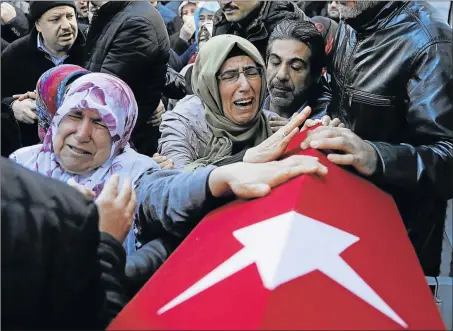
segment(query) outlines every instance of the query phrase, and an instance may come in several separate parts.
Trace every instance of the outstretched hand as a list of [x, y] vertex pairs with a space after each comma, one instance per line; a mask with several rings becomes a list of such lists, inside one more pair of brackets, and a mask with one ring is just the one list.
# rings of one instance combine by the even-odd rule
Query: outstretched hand
[[101, 193], [95, 202], [97, 204], [99, 216], [99, 228], [101, 232], [107, 232], [119, 241], [123, 242], [130, 230], [134, 213], [137, 203], [137, 196], [130, 180], [126, 178], [120, 190], [118, 190], [119, 180], [119, 175], [112, 175], [106, 183]]
[[282, 156], [291, 140], [299, 133], [299, 128], [306, 120], [311, 113], [311, 107], [306, 107], [302, 112], [292, 117], [288, 124], [281, 128], [275, 133], [257, 146], [247, 150], [242, 161], [249, 163], [262, 163], [276, 160]]
[[209, 178], [209, 187], [213, 196], [218, 197], [233, 194], [242, 199], [248, 199], [266, 196], [274, 187], [286, 182], [293, 178], [303, 174], [314, 174], [322, 176], [327, 174], [327, 168], [319, 162], [318, 158], [309, 156], [295, 155], [283, 160], [258, 164], [242, 163], [237, 163], [217, 168], [213, 170]]

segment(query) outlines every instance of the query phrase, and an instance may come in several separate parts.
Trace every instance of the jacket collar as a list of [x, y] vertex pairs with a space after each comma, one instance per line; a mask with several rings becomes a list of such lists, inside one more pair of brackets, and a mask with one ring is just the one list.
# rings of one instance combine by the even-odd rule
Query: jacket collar
[[109, 2], [105, 4], [101, 7], [97, 13], [98, 16], [106, 17], [107, 16], [113, 16], [124, 9], [126, 7], [132, 2], [130, 1], [109, 1]]
[[[81, 51], [85, 45], [86, 40], [83, 32], [79, 29], [78, 30], [78, 34], [76, 39], [73, 45], [68, 52], [68, 56], [74, 53], [77, 53]], [[36, 50], [37, 54], [42, 52], [38, 49], [38, 32], [36, 28], [37, 27], [33, 27], [29, 35], [29, 45], [31, 49]]]
[[357, 17], [350, 19], [344, 21], [355, 30], [362, 33], [373, 32], [381, 29], [385, 27], [386, 25], [399, 11], [401, 9], [409, 3], [406, 1], [383, 1], [371, 9], [363, 13]]

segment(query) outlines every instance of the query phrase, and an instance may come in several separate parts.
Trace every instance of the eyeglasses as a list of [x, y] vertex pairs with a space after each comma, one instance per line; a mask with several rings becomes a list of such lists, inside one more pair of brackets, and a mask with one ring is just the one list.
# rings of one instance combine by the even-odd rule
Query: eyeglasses
[[237, 70], [230, 70], [226, 71], [218, 76], [218, 79], [222, 81], [232, 83], [236, 82], [239, 78], [240, 74], [243, 73], [247, 79], [253, 79], [260, 78], [263, 74], [264, 70], [260, 67], [249, 67], [241, 71]]

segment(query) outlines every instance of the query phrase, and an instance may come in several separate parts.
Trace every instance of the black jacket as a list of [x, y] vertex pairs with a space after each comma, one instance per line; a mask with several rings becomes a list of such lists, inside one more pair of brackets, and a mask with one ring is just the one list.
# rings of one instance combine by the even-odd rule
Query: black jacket
[[332, 96], [328, 111], [329, 115], [340, 118], [350, 129], [362, 138], [371, 142], [379, 157], [379, 171], [371, 179], [394, 197], [413, 244], [426, 274], [432, 276], [439, 274], [442, 238], [445, 217], [446, 201], [453, 196], [453, 69], [452, 61], [453, 33], [449, 26], [435, 17], [431, 7], [425, 2], [412, 2], [382, 2], [375, 8], [354, 19], [340, 23], [333, 46], [332, 79], [331, 84]]
[[17, 16], [6, 24], [1, 24], [1, 37], [6, 41], [10, 43], [28, 34], [30, 30], [30, 24], [28, 19], [26, 15], [20, 8], [14, 7]]
[[[17, 123], [9, 107], [13, 100], [12, 96], [15, 94], [20, 94], [35, 90], [37, 82], [41, 75], [46, 71], [54, 67], [54, 63], [50, 60], [48, 55], [37, 48], [37, 31], [34, 27], [30, 34], [19, 39], [10, 44], [1, 54], [1, 95], [2, 133], [4, 128], [8, 130]], [[37, 131], [37, 124], [31, 125], [29, 124], [19, 123], [21, 137], [21, 141], [12, 141], [8, 144], [18, 148], [33, 145], [39, 142]], [[65, 59], [64, 63], [68, 64], [83, 65], [83, 47], [85, 40], [83, 34], [79, 30], [77, 39], [69, 52], [69, 56]], [[13, 138], [2, 135], [2, 147], [4, 144], [3, 139], [9, 140]], [[3, 150], [1, 155], [6, 156]]]
[[1, 221], [2, 239], [1, 248], [2, 328], [7, 329], [104, 329], [125, 305], [124, 285], [125, 251], [118, 241], [106, 233], [99, 233], [97, 208], [92, 200], [88, 200], [74, 189], [62, 183], [30, 171], [1, 157]]
[[166, 81], [167, 64], [169, 57], [169, 41], [164, 22], [158, 11], [147, 1], [111, 1], [101, 7], [92, 22], [87, 38], [85, 67], [89, 70], [95, 72], [102, 72], [115, 75], [125, 81], [131, 88], [136, 98], [139, 110], [138, 120], [132, 135], [132, 141], [139, 152], [144, 154], [151, 155], [157, 150], [157, 140], [159, 136], [159, 130], [146, 124], [159, 104]]
[[304, 20], [308, 19], [301, 9], [291, 2], [287, 1], [266, 1], [256, 10], [248, 15], [245, 21], [232, 23], [227, 21], [221, 9], [215, 14], [214, 23], [213, 36], [228, 34], [238, 35], [250, 41], [257, 48], [264, 59], [266, 58], [266, 49], [269, 38], [276, 25], [288, 18], [294, 18]]

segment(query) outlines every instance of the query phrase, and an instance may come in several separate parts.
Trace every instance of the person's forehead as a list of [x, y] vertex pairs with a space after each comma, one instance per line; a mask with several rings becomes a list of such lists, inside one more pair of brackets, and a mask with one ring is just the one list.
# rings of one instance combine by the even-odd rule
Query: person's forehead
[[87, 117], [93, 119], [99, 119], [102, 117], [96, 109], [89, 108], [85, 108], [83, 109], [74, 109], [69, 112], [69, 114], [81, 114], [84, 116], [82, 117]]
[[230, 58], [224, 62], [221, 68], [221, 71], [229, 70], [234, 69], [239, 69], [245, 66], [251, 66], [256, 65], [255, 61], [248, 56], [246, 55], [240, 55], [242, 56], [237, 56]]
[[272, 45], [270, 52], [271, 53], [283, 58], [301, 58], [308, 61], [308, 58], [311, 54], [311, 50], [307, 44], [296, 40], [276, 40]]
[[195, 8], [198, 6], [194, 3], [190, 3], [190, 2], [188, 3], [187, 4], [183, 6], [182, 10], [190, 9]]
[[70, 6], [59, 6], [50, 9], [43, 14], [43, 16], [60, 15], [66, 14], [69, 13], [74, 13], [74, 8]]

